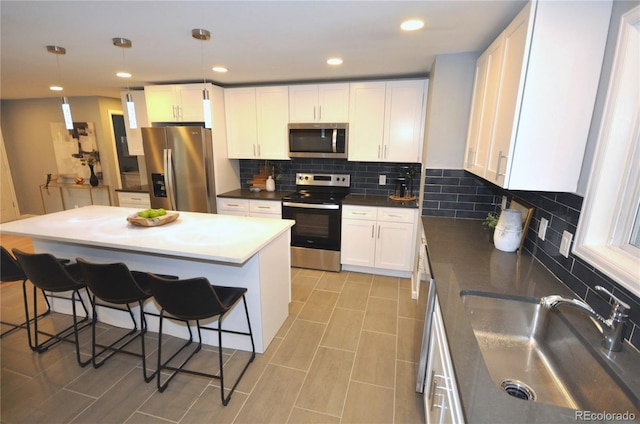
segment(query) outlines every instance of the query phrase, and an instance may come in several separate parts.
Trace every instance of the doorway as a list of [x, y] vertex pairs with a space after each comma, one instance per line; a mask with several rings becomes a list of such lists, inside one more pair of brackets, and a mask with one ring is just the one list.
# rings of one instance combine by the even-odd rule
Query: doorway
[[124, 118], [123, 114], [112, 114], [111, 116], [114, 133], [114, 137], [116, 145], [117, 159], [121, 185], [122, 189], [133, 188], [139, 188], [141, 184], [140, 174], [138, 160], [137, 156], [129, 154]]

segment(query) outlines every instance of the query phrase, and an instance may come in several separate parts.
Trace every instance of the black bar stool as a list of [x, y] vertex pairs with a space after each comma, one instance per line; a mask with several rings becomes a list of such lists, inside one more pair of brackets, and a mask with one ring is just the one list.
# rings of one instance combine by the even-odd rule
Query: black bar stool
[[[92, 295], [93, 318], [92, 323], [92, 362], [95, 369], [102, 366], [110, 357], [119, 352], [141, 357], [143, 368], [143, 377], [147, 383], [155, 377], [155, 372], [148, 376], [146, 362], [145, 337], [147, 325], [144, 309], [144, 302], [151, 297], [148, 280], [150, 274], [137, 271], [132, 271], [123, 263], [111, 263], [105, 264], [91, 263], [81, 258], [75, 258], [80, 269], [84, 280]], [[113, 309], [128, 312], [131, 319], [133, 328], [127, 333], [108, 345], [96, 344], [97, 306], [107, 307]], [[130, 352], [123, 349], [139, 337], [141, 341], [141, 354]], [[140, 330], [139, 330], [130, 304], [136, 304], [139, 308]], [[110, 352], [105, 357], [98, 358], [106, 352]], [[165, 277], [177, 279], [177, 277], [165, 276]], [[96, 347], [102, 348], [98, 353]], [[97, 303], [96, 298], [102, 302]]]
[[[22, 281], [24, 285], [27, 278], [22, 269], [14, 257], [4, 247], [0, 246], [1, 255], [0, 258], [0, 282], [5, 283], [18, 281]], [[10, 334], [21, 328], [26, 328], [26, 321], [19, 324], [17, 324], [5, 321], [0, 321], [0, 323], [11, 327], [10, 329], [5, 331], [0, 334], [0, 338]], [[30, 320], [32, 321], [46, 315], [50, 312], [50, 306], [47, 298], [45, 294], [44, 298], [47, 305], [47, 310], [39, 315], [38, 315]]]
[[[81, 361], [80, 354], [78, 332], [90, 325], [89, 312], [80, 294], [80, 290], [84, 288], [86, 291], [86, 286], [81, 280], [77, 264], [64, 265], [52, 255], [47, 253], [27, 253], [14, 248], [13, 253], [28, 279], [33, 285], [33, 310], [37, 312], [37, 289], [50, 292], [49, 296], [71, 300], [72, 306], [73, 324], [54, 334], [39, 330], [38, 325], [40, 319], [33, 319], [34, 329], [32, 338], [27, 298], [26, 279], [23, 283], [23, 290], [28, 340], [31, 349], [40, 353], [44, 352], [54, 345], [62, 341], [72, 342], [69, 337], [74, 336], [73, 343], [75, 344], [77, 360], [80, 366], [86, 366], [90, 361]], [[78, 322], [76, 303], [80, 303], [85, 313], [84, 317]], [[71, 299], [53, 293], [61, 293], [71, 291]], [[39, 335], [48, 336], [45, 341], [39, 343]]]
[[[154, 298], [161, 307], [159, 327], [157, 381], [158, 391], [163, 392], [176, 374], [182, 372], [213, 378], [220, 380], [222, 404], [226, 406], [231, 396], [248, 367], [255, 357], [255, 348], [245, 296], [247, 289], [241, 288], [217, 286], [211, 285], [207, 279], [202, 277], [179, 280], [171, 280], [150, 273], [150, 287]], [[222, 333], [231, 333], [249, 336], [251, 341], [252, 349], [252, 354], [226, 397], [224, 391], [223, 352]], [[184, 369], [189, 360], [202, 348], [201, 330], [207, 330], [218, 331], [219, 374], [212, 374]], [[163, 364], [161, 357], [163, 320], [166, 318], [186, 321], [190, 336], [188, 341]], [[242, 298], [248, 327], [248, 332], [242, 332], [222, 329], [221, 324], [224, 317], [235, 305]], [[178, 368], [167, 365], [192, 342], [192, 335], [188, 321], [195, 321], [198, 329], [198, 345]], [[217, 328], [202, 326], [199, 321], [207, 319], [217, 317]], [[161, 384], [161, 369], [169, 369], [175, 371]]]

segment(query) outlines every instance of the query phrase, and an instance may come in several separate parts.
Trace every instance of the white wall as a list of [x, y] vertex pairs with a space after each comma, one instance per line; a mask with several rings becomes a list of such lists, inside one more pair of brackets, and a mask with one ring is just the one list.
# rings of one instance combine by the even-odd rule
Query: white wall
[[[15, 190], [21, 214], [44, 214], [39, 186], [46, 182], [46, 173], [58, 173], [50, 128], [50, 122], [63, 122], [59, 98], [49, 98], [45, 99], [2, 100], [1, 126]], [[108, 155], [105, 143], [112, 143], [111, 127], [109, 121], [108, 110], [122, 110], [120, 99], [93, 97], [69, 98], [74, 122], [94, 122], [99, 151]], [[114, 187], [110, 180], [115, 173], [106, 164], [113, 161], [106, 156], [101, 162], [105, 179], [103, 183]]]
[[426, 168], [462, 169], [466, 142], [476, 60], [480, 52], [440, 55], [436, 57], [430, 73], [429, 92], [425, 130], [426, 153], [425, 164]]

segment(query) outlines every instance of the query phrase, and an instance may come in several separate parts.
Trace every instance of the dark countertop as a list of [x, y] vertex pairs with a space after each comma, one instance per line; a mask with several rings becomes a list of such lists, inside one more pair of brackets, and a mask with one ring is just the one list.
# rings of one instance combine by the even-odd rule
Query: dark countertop
[[[533, 297], [541, 297], [553, 294], [575, 297], [563, 284], [527, 252], [520, 254], [503, 252], [496, 249], [490, 241], [490, 232], [477, 220], [463, 220], [448, 218], [422, 217], [428, 245], [428, 250], [445, 329], [465, 419], [469, 423], [576, 423], [575, 410], [541, 403], [525, 401], [511, 397], [497, 387], [491, 380], [459, 293], [464, 290], [475, 290]], [[633, 378], [632, 387], [638, 387], [638, 371], [639, 355], [626, 341], [624, 350], [616, 355], [616, 365], [624, 364], [624, 369], [618, 370], [626, 381]], [[600, 337], [595, 328], [578, 314], [569, 309], [566, 314], [572, 323], [576, 322], [579, 327], [578, 331], [595, 346], [599, 346]], [[610, 361], [603, 356], [602, 361]], [[637, 419], [640, 415], [635, 411]]]
[[388, 196], [376, 195], [365, 195], [352, 193], [343, 200], [343, 205], [353, 205], [368, 206], [387, 207], [410, 208], [418, 208], [418, 200], [408, 201], [397, 201], [391, 200]]
[[[343, 200], [343, 205], [379, 206], [385, 207], [418, 208], [418, 204], [417, 200], [406, 202], [396, 201], [390, 200], [387, 196], [354, 194], [352, 193]], [[291, 193], [291, 191], [278, 191], [270, 192], [263, 190], [256, 192], [252, 192], [248, 189], [238, 189], [216, 195], [220, 198], [237, 198], [263, 200], [281, 200], [282, 197]]]
[[120, 189], [115, 189], [116, 192], [121, 192], [142, 193], [149, 193], [149, 186], [147, 185], [144, 185], [140, 186], [132, 186]]
[[282, 198], [284, 196], [291, 193], [290, 191], [278, 191], [278, 190], [271, 192], [264, 190], [257, 192], [253, 192], [248, 189], [238, 189], [216, 195], [220, 198], [237, 198], [259, 200], [269, 200], [280, 201]]

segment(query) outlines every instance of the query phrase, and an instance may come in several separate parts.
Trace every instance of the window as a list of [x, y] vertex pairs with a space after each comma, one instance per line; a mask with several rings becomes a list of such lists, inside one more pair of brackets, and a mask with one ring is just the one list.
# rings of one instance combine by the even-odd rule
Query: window
[[637, 76], [640, 65], [640, 7], [636, 7], [622, 16], [606, 102], [591, 174], [577, 231], [574, 253], [640, 297], [640, 104], [640, 81]]

